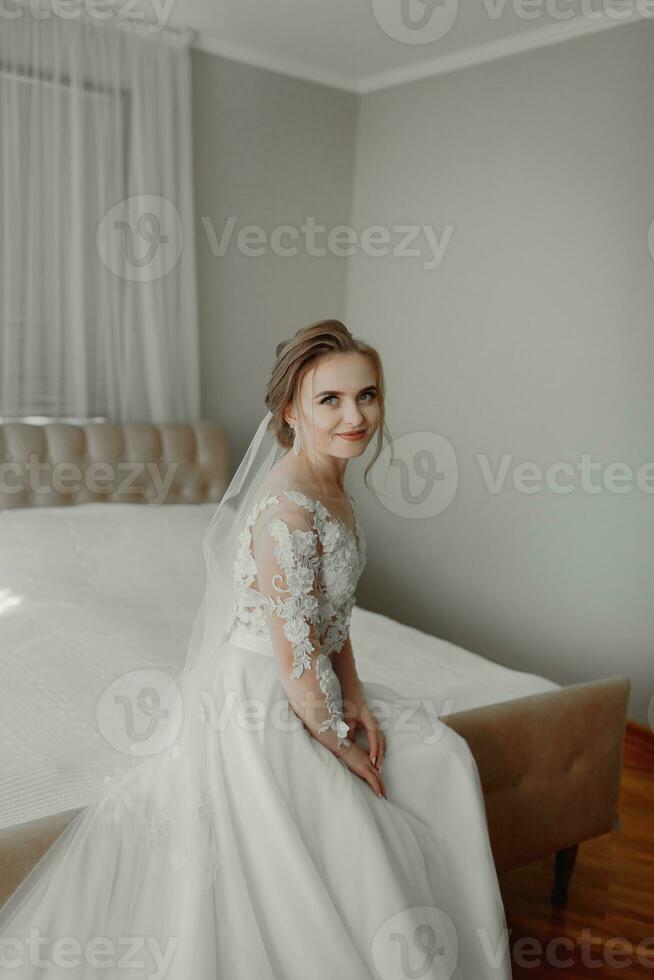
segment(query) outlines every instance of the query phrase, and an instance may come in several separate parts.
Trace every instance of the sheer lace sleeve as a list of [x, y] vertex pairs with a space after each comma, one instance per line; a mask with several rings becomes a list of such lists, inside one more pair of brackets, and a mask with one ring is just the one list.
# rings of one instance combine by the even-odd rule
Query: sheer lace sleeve
[[308, 516], [300, 508], [284, 507], [264, 512], [253, 529], [253, 546], [259, 591], [265, 596], [273, 644], [282, 671], [282, 685], [292, 707], [315, 737], [333, 751], [352, 743], [347, 737], [348, 727], [344, 720], [341, 686], [329, 656], [321, 651], [321, 610], [324, 599], [321, 576], [322, 553], [320, 539]]

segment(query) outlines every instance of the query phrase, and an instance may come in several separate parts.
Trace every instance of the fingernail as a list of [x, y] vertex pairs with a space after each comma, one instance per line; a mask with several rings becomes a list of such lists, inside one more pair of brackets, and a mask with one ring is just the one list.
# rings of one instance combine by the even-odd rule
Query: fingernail
[[376, 765], [376, 756], [373, 756], [371, 761], [373, 765]]

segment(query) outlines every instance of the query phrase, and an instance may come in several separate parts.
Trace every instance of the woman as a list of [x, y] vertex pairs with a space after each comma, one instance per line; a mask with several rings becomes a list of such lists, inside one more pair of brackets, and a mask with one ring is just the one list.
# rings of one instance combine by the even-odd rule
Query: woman
[[379, 454], [384, 420], [383, 374], [377, 351], [352, 336], [340, 321], [326, 320], [307, 327], [279, 347], [265, 402], [269, 408], [203, 539], [208, 585], [191, 637], [184, 671], [168, 693], [156, 736], [110, 787], [71, 823], [0, 912], [0, 977], [38, 978], [138, 977], [210, 980], [351, 980], [421, 978], [482, 980], [511, 977], [506, 923], [489, 842], [479, 775], [466, 741], [423, 709], [411, 711], [391, 688], [358, 679], [349, 629], [356, 585], [366, 560], [366, 540], [343, 482], [348, 460], [361, 455], [377, 432]]

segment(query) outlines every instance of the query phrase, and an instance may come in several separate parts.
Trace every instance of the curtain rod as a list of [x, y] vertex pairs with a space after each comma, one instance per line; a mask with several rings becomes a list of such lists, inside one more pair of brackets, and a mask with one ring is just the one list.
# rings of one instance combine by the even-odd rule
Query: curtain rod
[[[49, 76], [29, 74], [25, 72], [7, 70], [0, 68], [0, 77], [19, 82], [62, 91], [70, 92], [73, 88], [71, 80], [58, 81]], [[115, 89], [107, 86], [102, 86], [91, 83], [86, 83], [74, 86], [76, 90], [80, 91], [85, 95], [108, 98], [117, 94]], [[124, 90], [120, 90], [121, 94], [125, 94]]]

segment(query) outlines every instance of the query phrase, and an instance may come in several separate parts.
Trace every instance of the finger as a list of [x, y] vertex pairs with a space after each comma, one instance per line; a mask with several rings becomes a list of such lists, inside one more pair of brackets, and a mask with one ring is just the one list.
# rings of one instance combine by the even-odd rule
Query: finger
[[379, 750], [377, 758], [377, 767], [378, 771], [381, 770], [381, 766], [386, 754], [386, 739], [382, 731], [379, 734]]
[[366, 779], [376, 796], [383, 796], [382, 787], [378, 777], [374, 769], [370, 768], [371, 769], [366, 769], [365, 776]]
[[370, 779], [368, 780], [370, 783], [377, 796], [386, 796], [385, 786], [381, 777], [377, 771], [373, 767], [369, 771]]
[[375, 741], [375, 750], [371, 754], [371, 760], [378, 772], [381, 771], [381, 766], [384, 758], [386, 749], [386, 741], [382, 732], [377, 729]]
[[378, 763], [381, 752], [381, 748], [379, 734], [376, 729], [366, 729], [369, 746], [369, 757], [372, 764], [376, 766]]

